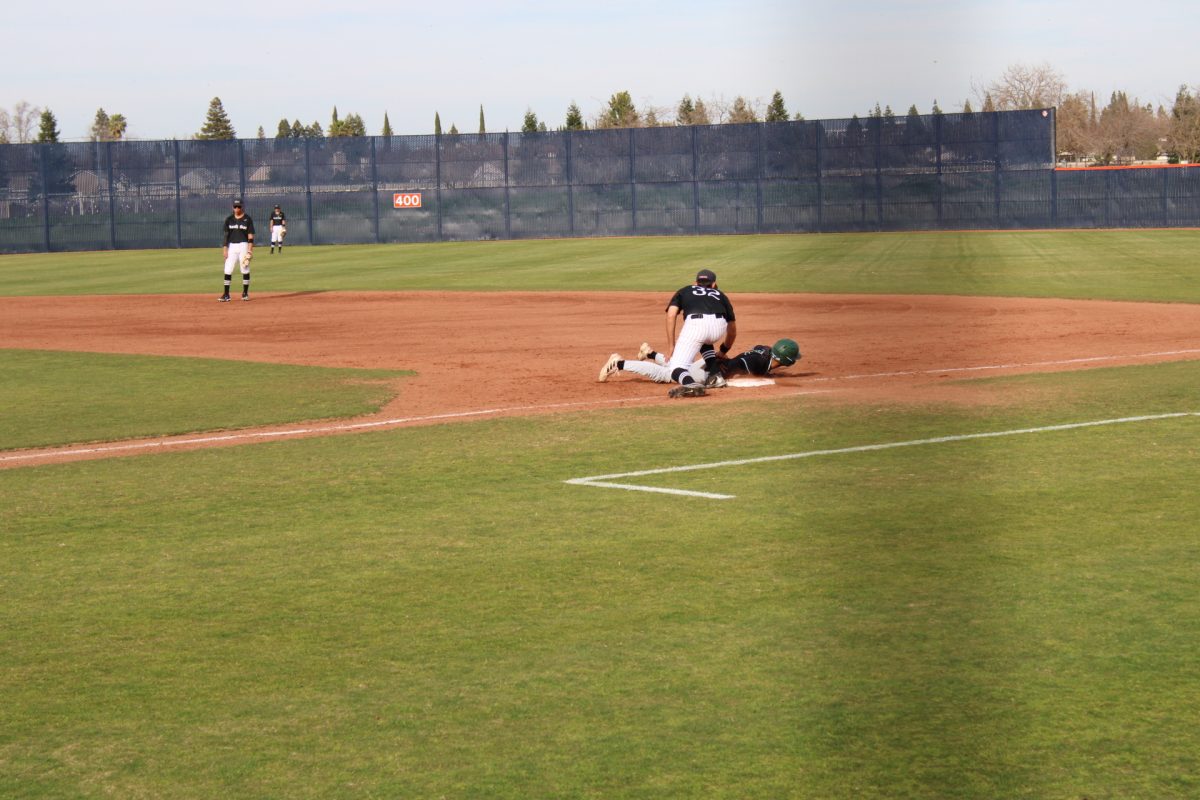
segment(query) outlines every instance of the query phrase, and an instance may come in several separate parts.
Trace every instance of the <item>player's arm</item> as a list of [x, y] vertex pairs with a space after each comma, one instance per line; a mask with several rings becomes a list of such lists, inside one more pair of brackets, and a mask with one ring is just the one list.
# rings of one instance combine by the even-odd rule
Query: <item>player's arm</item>
[[673, 352], [676, 338], [676, 326], [680, 311], [680, 307], [673, 304], [667, 307], [666, 316], [666, 331], [668, 343], [668, 352]]
[[730, 351], [737, 336], [737, 328], [736, 321], [730, 320], [727, 325], [727, 329], [725, 338], [719, 349], [721, 354], [724, 355]]
[[255, 231], [253, 220], [248, 217], [247, 220], [247, 239], [248, 247], [247, 249], [252, 251], [254, 245]]
[[223, 226], [223, 243], [222, 247], [223, 253], [223, 257], [228, 257], [229, 233], [229, 227], [226, 222]]

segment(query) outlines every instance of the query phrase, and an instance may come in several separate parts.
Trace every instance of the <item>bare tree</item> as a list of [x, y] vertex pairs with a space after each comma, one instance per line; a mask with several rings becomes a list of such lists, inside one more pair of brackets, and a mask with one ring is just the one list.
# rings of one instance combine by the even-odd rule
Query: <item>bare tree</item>
[[0, 144], [6, 144], [10, 142], [9, 130], [11, 125], [8, 112], [4, 109], [0, 109]]
[[1056, 112], [1056, 147], [1058, 154], [1069, 155], [1077, 160], [1094, 152], [1096, 133], [1096, 122], [1091, 107], [1092, 100], [1087, 92], [1079, 92], [1062, 97]]
[[15, 104], [9, 118], [10, 130], [10, 141], [17, 143], [30, 143], [33, 139], [35, 130], [41, 118], [41, 109], [23, 100]]
[[1063, 76], [1047, 63], [1028, 65], [1018, 63], [1009, 66], [998, 79], [984, 87], [973, 87], [978, 98], [983, 100], [990, 95], [996, 110], [1019, 110], [1057, 107], [1066, 93], [1066, 82]]
[[1153, 159], [1159, 152], [1159, 140], [1164, 134], [1151, 106], [1142, 106], [1136, 98], [1131, 103], [1124, 91], [1112, 92], [1110, 103], [1101, 111], [1098, 125], [1096, 153], [1102, 163], [1123, 162]]

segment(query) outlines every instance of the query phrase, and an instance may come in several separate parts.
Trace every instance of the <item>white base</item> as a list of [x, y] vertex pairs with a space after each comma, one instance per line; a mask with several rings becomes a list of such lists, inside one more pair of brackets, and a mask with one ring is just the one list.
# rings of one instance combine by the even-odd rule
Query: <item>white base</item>
[[740, 388], [764, 386], [776, 384], [773, 379], [765, 378], [741, 377], [737, 377], [727, 379], [727, 386], [734, 387]]

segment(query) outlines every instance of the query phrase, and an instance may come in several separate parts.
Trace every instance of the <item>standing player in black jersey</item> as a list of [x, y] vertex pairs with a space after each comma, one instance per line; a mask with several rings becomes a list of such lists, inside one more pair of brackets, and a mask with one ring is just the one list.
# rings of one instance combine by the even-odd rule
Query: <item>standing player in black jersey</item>
[[[716, 345], [720, 342], [720, 353], [728, 353], [736, 337], [736, 325], [734, 312], [729, 298], [717, 288], [716, 275], [711, 270], [703, 269], [697, 273], [694, 284], [678, 289], [667, 306], [666, 327], [668, 342], [672, 349], [667, 366], [671, 371], [671, 379], [681, 384], [669, 391], [669, 397], [702, 396], [706, 393], [703, 383], [695, 380], [688, 370], [698, 354], [702, 356], [711, 375], [718, 369]], [[680, 317], [684, 323], [676, 336], [676, 328]]]
[[286, 230], [286, 216], [279, 205], [275, 205], [269, 224], [271, 249], [269, 254], [274, 254], [277, 245], [281, 254]]
[[249, 301], [250, 263], [252, 256], [255, 231], [254, 224], [250, 216], [245, 214], [241, 200], [233, 200], [233, 213], [226, 218], [223, 228], [224, 285], [223, 295], [219, 298], [220, 302], [229, 302], [230, 298], [229, 294], [233, 269], [235, 265], [240, 266], [242, 275], [242, 301]]

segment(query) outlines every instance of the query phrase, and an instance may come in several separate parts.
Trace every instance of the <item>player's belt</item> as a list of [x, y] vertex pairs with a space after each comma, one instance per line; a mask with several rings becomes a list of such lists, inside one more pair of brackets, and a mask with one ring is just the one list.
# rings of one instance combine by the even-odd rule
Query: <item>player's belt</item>
[[690, 319], [715, 318], [725, 319], [723, 314], [691, 314], [687, 317]]

